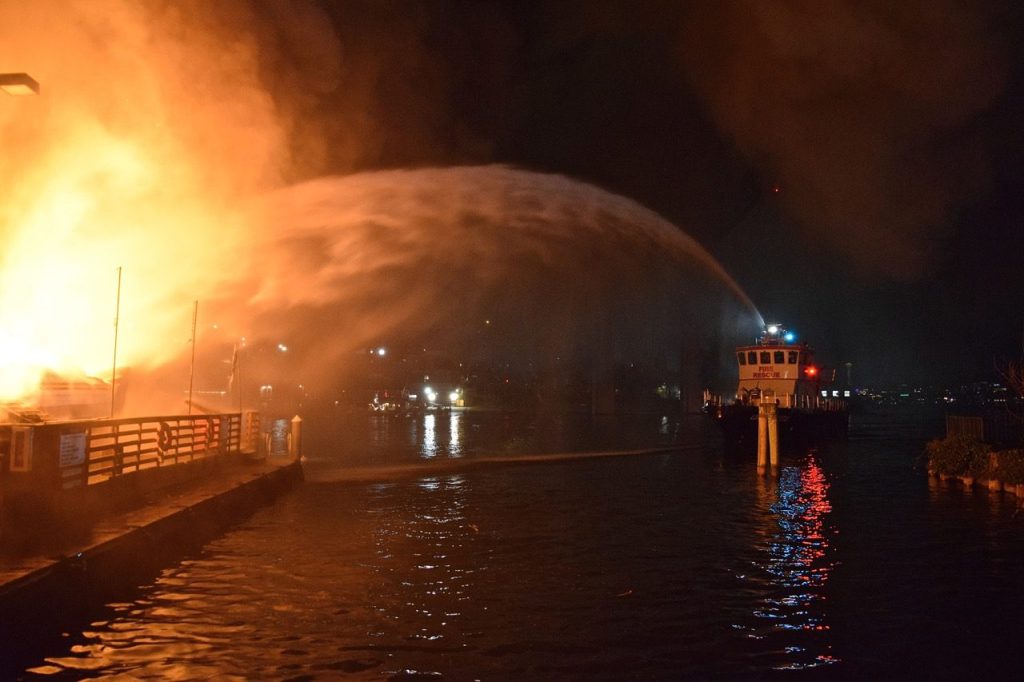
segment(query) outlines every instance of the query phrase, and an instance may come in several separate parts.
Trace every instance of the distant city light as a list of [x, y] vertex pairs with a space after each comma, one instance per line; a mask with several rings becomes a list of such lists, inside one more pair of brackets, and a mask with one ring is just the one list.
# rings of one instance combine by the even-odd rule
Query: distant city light
[[455, 402], [459, 399], [459, 395], [457, 391], [452, 391], [449, 395], [449, 399], [451, 402]]
[[277, 347], [280, 352], [287, 352], [289, 348], [285, 345], [281, 343], [279, 343]]
[[385, 356], [387, 352], [386, 348], [382, 347], [380, 347], [376, 350], [376, 354], [381, 357]]

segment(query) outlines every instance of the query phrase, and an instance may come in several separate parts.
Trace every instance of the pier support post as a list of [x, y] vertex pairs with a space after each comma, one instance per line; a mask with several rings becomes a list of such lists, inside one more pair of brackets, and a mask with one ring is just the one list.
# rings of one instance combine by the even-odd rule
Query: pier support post
[[778, 453], [778, 408], [777, 404], [772, 403], [765, 405], [767, 418], [768, 434], [768, 443], [770, 466], [775, 469], [779, 464]]
[[300, 416], [296, 415], [291, 421], [291, 428], [289, 444], [291, 452], [289, 453], [293, 460], [297, 461], [301, 459], [301, 428], [302, 420]]
[[777, 405], [773, 402], [760, 402], [758, 409], [758, 454], [757, 465], [759, 470], [764, 470], [770, 465], [774, 470], [778, 465], [778, 430]]
[[757, 455], [757, 466], [759, 471], [764, 470], [768, 464], [768, 426], [766, 409], [766, 405], [760, 404], [758, 410], [758, 432]]

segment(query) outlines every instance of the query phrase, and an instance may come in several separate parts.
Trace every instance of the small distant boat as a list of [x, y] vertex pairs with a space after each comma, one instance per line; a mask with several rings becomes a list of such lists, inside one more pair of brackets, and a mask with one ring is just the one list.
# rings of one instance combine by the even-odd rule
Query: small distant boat
[[813, 349], [806, 343], [797, 343], [794, 335], [779, 324], [768, 324], [754, 344], [737, 347], [736, 356], [739, 372], [739, 381], [735, 397], [727, 402], [705, 390], [704, 409], [719, 422], [728, 446], [738, 447], [757, 443], [757, 422], [759, 406], [767, 401], [777, 405], [779, 436], [782, 446], [846, 438], [848, 425], [848, 409], [846, 401], [838, 396], [838, 391], [829, 390], [835, 375], [834, 371], [825, 371], [815, 363]]

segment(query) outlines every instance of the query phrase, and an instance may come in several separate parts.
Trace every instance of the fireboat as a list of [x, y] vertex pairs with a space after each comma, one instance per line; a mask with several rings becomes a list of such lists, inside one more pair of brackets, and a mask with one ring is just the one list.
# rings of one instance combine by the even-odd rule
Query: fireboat
[[758, 442], [758, 410], [763, 403], [777, 405], [779, 437], [783, 445], [808, 444], [846, 438], [848, 425], [848, 409], [846, 401], [834, 396], [839, 392], [826, 389], [835, 379], [835, 370], [824, 370], [815, 363], [813, 349], [805, 342], [797, 343], [794, 334], [779, 324], [768, 324], [753, 345], [740, 346], [735, 349], [739, 372], [739, 382], [734, 400], [728, 402], [706, 390], [704, 396], [704, 408], [721, 426], [728, 447], [735, 448]]

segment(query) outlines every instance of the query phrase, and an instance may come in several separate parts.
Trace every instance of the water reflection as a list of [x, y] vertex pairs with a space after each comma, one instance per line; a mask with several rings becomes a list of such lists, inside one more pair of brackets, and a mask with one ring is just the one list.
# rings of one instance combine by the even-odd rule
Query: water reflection
[[437, 453], [436, 430], [436, 416], [433, 414], [426, 414], [423, 418], [423, 434], [421, 454], [424, 459], [430, 459], [436, 457]]
[[812, 451], [802, 466], [782, 466], [777, 479], [760, 477], [758, 492], [771, 524], [765, 531], [764, 559], [757, 563], [770, 590], [752, 614], [762, 624], [752, 630], [751, 636], [758, 639], [770, 638], [785, 632], [806, 634], [806, 642], [791, 643], [783, 648], [785, 654], [775, 667], [782, 669], [801, 669], [837, 663], [839, 659], [834, 656], [824, 605], [824, 591], [833, 567], [829, 554], [829, 534], [833, 532], [827, 520], [832, 509], [828, 498], [829, 484]]
[[449, 456], [453, 458], [461, 458], [463, 454], [460, 435], [462, 426], [462, 414], [459, 412], [451, 412], [449, 416]]
[[[422, 421], [418, 418], [412, 421], [412, 434], [410, 444], [419, 449], [421, 459], [431, 459], [441, 456], [446, 456], [450, 458], [461, 458], [464, 454], [461, 443], [462, 439], [462, 413], [453, 411], [439, 414], [432, 412], [422, 415]], [[448, 422], [447, 426], [448, 440], [446, 444], [439, 439], [439, 432], [444, 435], [444, 421]], [[417, 427], [422, 424], [422, 434], [417, 433]]]
[[271, 421], [269, 429], [269, 434], [267, 451], [269, 455], [276, 456], [287, 454], [289, 450], [290, 428], [290, 420], [282, 418]]
[[470, 410], [453, 409], [404, 414], [376, 412], [314, 414], [303, 424], [304, 452], [308, 464], [314, 468], [335, 465], [385, 465], [408, 464], [429, 459], [469, 458], [499, 454], [506, 455], [645, 448], [698, 442], [705, 437], [705, 430], [713, 426], [697, 415], [684, 417], [649, 415], [622, 417], [595, 416], [587, 414], [523, 413], [495, 413]]
[[[462, 650], [469, 628], [466, 616], [472, 616], [476, 609], [470, 602], [477, 573], [485, 568], [488, 551], [478, 545], [480, 529], [467, 521], [467, 493], [471, 490], [468, 481], [460, 475], [423, 478], [415, 484], [418, 492], [410, 509], [410, 498], [400, 490], [383, 490], [373, 505], [380, 515], [374, 535], [375, 558], [368, 567], [379, 578], [368, 582], [381, 586], [381, 592], [370, 596], [385, 624], [379, 632], [367, 634], [385, 641], [403, 640], [416, 647], [406, 647], [407, 662], [414, 661], [419, 675], [437, 675], [441, 673], [428, 671], [430, 657], [419, 653]], [[408, 669], [386, 671], [396, 675], [406, 674]]]

